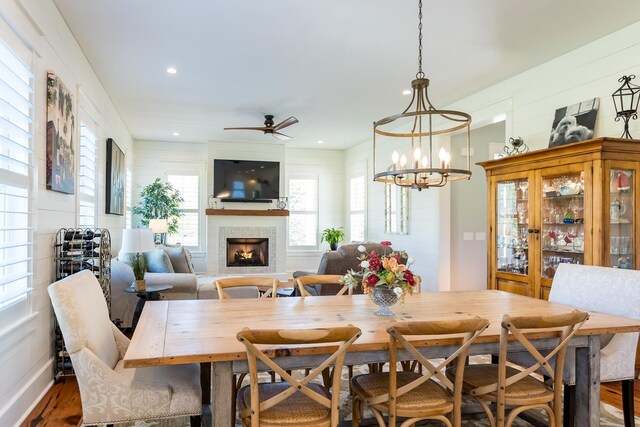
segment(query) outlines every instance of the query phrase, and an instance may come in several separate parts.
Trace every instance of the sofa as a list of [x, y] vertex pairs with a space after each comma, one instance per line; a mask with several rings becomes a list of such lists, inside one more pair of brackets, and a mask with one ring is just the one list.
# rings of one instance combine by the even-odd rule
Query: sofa
[[[216, 277], [199, 277], [195, 274], [188, 249], [175, 244], [175, 246], [157, 246], [155, 254], [145, 254], [148, 270], [145, 274], [146, 284], [155, 285], [169, 284], [173, 286], [171, 290], [160, 292], [160, 298], [168, 300], [217, 299], [218, 294], [214, 284]], [[124, 289], [129, 288], [135, 280], [132, 268], [130, 264], [131, 254], [120, 253], [117, 259], [111, 259], [111, 319], [118, 322], [121, 328], [130, 328], [138, 298], [136, 294], [124, 292]], [[254, 298], [258, 296], [258, 287], [253, 287], [230, 288], [226, 291], [232, 298]], [[158, 251], [164, 252], [162, 255]]]
[[[191, 262], [191, 256], [188, 250], [180, 245], [168, 246], [157, 246], [155, 253], [144, 253], [148, 271], [145, 274], [145, 279], [148, 285], [156, 285], [171, 284], [173, 288], [160, 294], [160, 299], [177, 300], [198, 299], [198, 281]], [[130, 287], [135, 280], [132, 268], [130, 264], [131, 254], [119, 253], [118, 258], [111, 261], [111, 316], [113, 320], [120, 319], [120, 327], [130, 327], [133, 315], [138, 299], [136, 295], [124, 292], [124, 289]]]
[[[378, 254], [390, 253], [394, 250], [390, 247], [381, 245], [380, 243], [367, 242], [365, 243], [351, 243], [340, 246], [337, 250], [325, 252], [322, 256], [317, 272], [297, 271], [293, 273], [293, 279], [306, 275], [343, 275], [349, 270], [359, 271], [360, 267], [358, 258], [362, 253], [357, 249], [360, 245], [364, 246], [367, 253], [374, 251]], [[333, 295], [339, 290], [335, 286], [323, 288], [321, 284], [305, 286], [311, 295]], [[362, 288], [356, 288], [354, 293], [362, 293]], [[295, 294], [298, 295], [297, 289]]]

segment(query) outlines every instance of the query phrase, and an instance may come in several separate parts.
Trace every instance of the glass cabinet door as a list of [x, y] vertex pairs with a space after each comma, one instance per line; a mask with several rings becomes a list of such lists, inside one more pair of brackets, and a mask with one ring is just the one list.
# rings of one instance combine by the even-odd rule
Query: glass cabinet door
[[524, 275], [528, 274], [529, 247], [528, 243], [529, 215], [529, 183], [527, 179], [519, 179], [508, 181], [497, 182], [496, 205], [496, 235], [497, 270], [500, 271]]
[[542, 182], [541, 215], [542, 224], [541, 235], [541, 277], [550, 279], [554, 276], [557, 268], [560, 263], [584, 264], [584, 172], [577, 172], [556, 176], [543, 176]]
[[633, 180], [633, 170], [612, 168], [610, 174], [609, 197], [610, 204], [608, 217], [610, 222], [609, 245], [610, 262], [608, 266], [629, 269], [634, 269], [634, 257], [633, 250], [634, 246], [633, 237], [634, 223], [633, 225], [633, 190], [632, 186]]

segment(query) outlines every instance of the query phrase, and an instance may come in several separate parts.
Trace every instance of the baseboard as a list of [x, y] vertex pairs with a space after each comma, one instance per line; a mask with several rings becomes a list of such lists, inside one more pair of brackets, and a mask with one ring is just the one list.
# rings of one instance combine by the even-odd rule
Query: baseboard
[[19, 426], [27, 417], [48, 391], [53, 384], [53, 366], [55, 362], [51, 357], [36, 373], [16, 394], [12, 400], [8, 402], [4, 409], [0, 414], [0, 426]]

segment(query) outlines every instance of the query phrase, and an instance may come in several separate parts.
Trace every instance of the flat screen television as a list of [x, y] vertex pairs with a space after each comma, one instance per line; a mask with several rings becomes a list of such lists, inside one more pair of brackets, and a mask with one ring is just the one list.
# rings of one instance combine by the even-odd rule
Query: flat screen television
[[234, 160], [214, 159], [214, 196], [226, 202], [269, 202], [279, 198], [279, 186], [280, 166], [278, 162]]

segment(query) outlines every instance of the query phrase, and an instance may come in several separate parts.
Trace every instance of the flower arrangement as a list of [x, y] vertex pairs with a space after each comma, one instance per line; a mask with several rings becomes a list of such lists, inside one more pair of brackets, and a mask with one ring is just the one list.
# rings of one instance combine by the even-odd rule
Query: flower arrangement
[[[381, 288], [392, 289], [403, 303], [405, 295], [414, 293], [416, 282], [413, 272], [409, 269], [410, 265], [414, 262], [413, 258], [407, 256], [406, 252], [402, 251], [391, 251], [388, 253], [378, 254], [374, 251], [367, 253], [364, 245], [359, 245], [358, 250], [363, 254], [359, 256], [361, 271], [349, 270], [346, 275], [342, 278], [341, 283], [351, 287], [362, 285], [365, 294], [369, 295], [373, 288]], [[391, 242], [384, 241], [380, 243], [387, 248], [391, 246]], [[406, 264], [401, 263], [403, 259], [407, 260]]]

